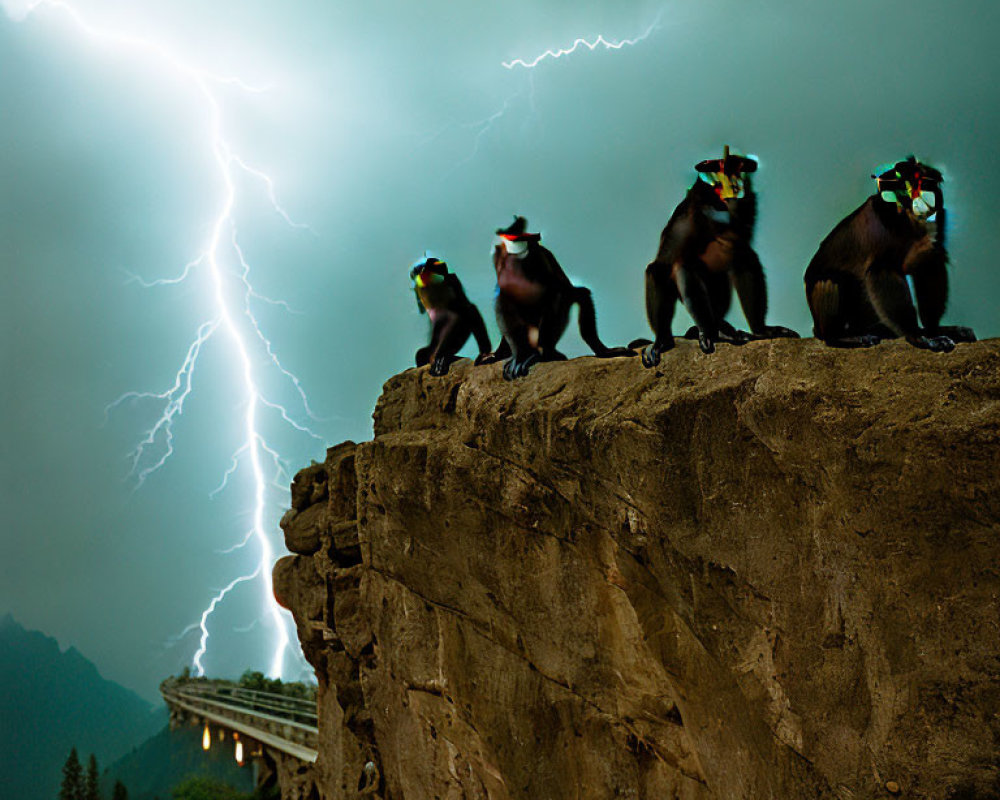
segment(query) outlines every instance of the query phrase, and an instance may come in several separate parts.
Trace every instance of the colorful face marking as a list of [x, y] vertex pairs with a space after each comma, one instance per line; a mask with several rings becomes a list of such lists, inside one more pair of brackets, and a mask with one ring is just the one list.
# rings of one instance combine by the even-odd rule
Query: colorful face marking
[[528, 252], [530, 244], [539, 242], [542, 236], [537, 233], [522, 233], [518, 234], [498, 233], [498, 243], [502, 245], [507, 254], [523, 258]]
[[898, 208], [910, 210], [915, 216], [924, 219], [932, 218], [938, 209], [941, 177], [939, 172], [911, 158], [893, 164], [880, 166], [873, 176], [876, 180], [878, 192], [883, 201], [896, 204]]
[[745, 188], [746, 176], [757, 169], [757, 163], [755, 159], [745, 156], [731, 155], [727, 145], [722, 158], [705, 160], [697, 164], [695, 168], [699, 175], [699, 179], [712, 187], [718, 197], [724, 201], [743, 198], [745, 194]]
[[700, 174], [700, 177], [708, 183], [722, 200], [741, 199], [744, 194], [744, 173], [729, 174], [722, 172], [714, 172], [706, 174]]
[[417, 288], [424, 288], [430, 285], [440, 283], [444, 281], [447, 274], [447, 265], [442, 261], [432, 258], [428, 258], [423, 262], [419, 263], [412, 268], [410, 275]]

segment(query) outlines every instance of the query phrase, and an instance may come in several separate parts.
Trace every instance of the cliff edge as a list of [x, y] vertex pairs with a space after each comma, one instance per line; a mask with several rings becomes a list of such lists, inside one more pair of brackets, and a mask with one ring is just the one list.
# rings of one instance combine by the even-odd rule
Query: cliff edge
[[812, 341], [782, 340], [701, 354], [693, 343], [679, 343], [656, 370], [644, 370], [637, 360], [583, 358], [535, 367], [527, 379], [505, 384], [497, 368], [457, 364], [444, 379], [413, 368], [388, 380], [376, 409], [373, 441], [330, 448], [327, 460], [297, 474], [283, 528], [292, 553], [274, 567], [275, 595], [294, 613], [304, 651], [320, 681], [321, 755], [285, 798], [572, 798], [743, 798], [993, 798], [1000, 788], [1000, 339], [961, 346], [945, 356], [890, 342], [865, 351], [836, 351]]

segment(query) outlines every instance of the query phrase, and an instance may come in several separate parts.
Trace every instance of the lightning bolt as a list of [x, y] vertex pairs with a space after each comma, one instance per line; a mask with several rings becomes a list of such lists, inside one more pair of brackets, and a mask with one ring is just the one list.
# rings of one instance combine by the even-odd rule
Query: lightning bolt
[[[637, 44], [645, 40], [660, 28], [660, 23], [664, 12], [661, 10], [651, 24], [640, 35], [630, 39], [610, 40], [601, 34], [592, 40], [578, 38], [568, 48], [550, 49], [530, 60], [517, 59], [507, 62], [501, 62], [503, 67], [510, 71], [520, 67], [528, 71], [528, 81], [527, 100], [532, 115], [536, 114], [534, 76], [532, 71], [545, 59], [558, 59], [570, 55], [583, 47], [592, 52], [600, 48], [615, 51]], [[425, 145], [442, 135], [447, 130], [457, 127], [475, 132], [471, 152], [464, 158], [453, 166], [442, 178], [443, 183], [462, 167], [475, 159], [479, 152], [481, 143], [499, 121], [504, 118], [511, 109], [514, 103], [522, 94], [523, 90], [516, 92], [505, 100], [502, 107], [485, 118], [475, 122], [447, 125], [424, 141]]]
[[[292, 228], [308, 227], [294, 221], [277, 200], [272, 178], [236, 153], [225, 136], [219, 90], [223, 86], [257, 94], [268, 88], [251, 86], [234, 77], [219, 75], [200, 69], [160, 42], [91, 24], [66, 0], [0, 0], [0, 4], [12, 20], [21, 21], [43, 9], [66, 14], [83, 34], [100, 43], [136, 53], [141, 58], [158, 63], [178, 78], [189, 82], [208, 112], [207, 141], [222, 188], [218, 212], [211, 224], [208, 243], [177, 277], [148, 281], [133, 275], [129, 278], [145, 287], [173, 285], [189, 280], [197, 273], [209, 273], [206, 293], [212, 301], [213, 317], [199, 326], [170, 387], [161, 392], [127, 392], [107, 407], [107, 414], [127, 402], [151, 401], [159, 407], [159, 416], [129, 456], [137, 487], [165, 465], [174, 451], [174, 428], [192, 391], [197, 362], [205, 347], [222, 333], [239, 370], [238, 388], [242, 397], [242, 440], [217, 492], [222, 490], [241, 465], [248, 466], [252, 491], [252, 525], [244, 540], [223, 552], [231, 552], [255, 542], [260, 550], [255, 571], [235, 578], [213, 596], [195, 625], [189, 626], [185, 633], [197, 627], [202, 632], [192, 663], [198, 675], [204, 675], [203, 660], [210, 642], [209, 621], [214, 611], [239, 584], [258, 582], [266, 615], [275, 636], [269, 672], [272, 677], [281, 677], [290, 639], [286, 622], [273, 597], [270, 566], [275, 558], [265, 523], [267, 489], [288, 471], [277, 451], [267, 443], [259, 429], [259, 415], [272, 412], [298, 433], [324, 440], [295, 419], [283, 405], [267, 399], [260, 388], [251, 352], [261, 351], [267, 362], [294, 388], [306, 416], [316, 420], [299, 379], [283, 365], [252, 311], [251, 300], [259, 300], [292, 309], [255, 291], [250, 280], [250, 266], [238, 242], [234, 207], [238, 196], [236, 174], [246, 174], [262, 185], [274, 211]], [[271, 481], [264, 476], [267, 461], [274, 465], [275, 477]]]
[[659, 26], [662, 13], [661, 11], [651, 25], [640, 35], [632, 39], [610, 40], [601, 35], [592, 40], [577, 38], [568, 48], [550, 49], [529, 61], [520, 58], [507, 62], [502, 62], [503, 67], [510, 70], [520, 67], [527, 69], [534, 69], [538, 64], [547, 59], [558, 59], [572, 54], [581, 48], [587, 48], [591, 53], [600, 47], [609, 50], [620, 50], [625, 47], [632, 46], [647, 39]]
[[[196, 676], [203, 676], [205, 671], [202, 660], [207, 651], [210, 635], [208, 629], [208, 619], [225, 597], [238, 585], [256, 579], [263, 572], [270, 571], [259, 566], [253, 573], [235, 578], [212, 598], [209, 604], [202, 613], [199, 625], [201, 632], [199, 646], [192, 659], [192, 665], [196, 668]], [[287, 631], [284, 642], [278, 642], [283, 646], [287, 645]], [[281, 671], [280, 666], [277, 674], [280, 678]]]
[[471, 152], [463, 159], [455, 164], [442, 178], [443, 183], [462, 167], [475, 159], [479, 152], [481, 144], [484, 138], [499, 120], [504, 117], [520, 94], [519, 91], [504, 101], [503, 107], [480, 121], [462, 124], [460, 128], [476, 132]]

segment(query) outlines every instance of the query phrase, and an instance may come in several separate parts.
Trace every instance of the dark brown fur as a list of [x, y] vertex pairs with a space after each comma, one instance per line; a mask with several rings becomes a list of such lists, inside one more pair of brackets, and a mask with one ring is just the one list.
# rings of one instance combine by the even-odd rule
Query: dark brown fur
[[[600, 339], [597, 331], [595, 310], [590, 289], [573, 285], [551, 252], [534, 237], [527, 244], [527, 252], [520, 255], [511, 254], [502, 243], [494, 247], [493, 262], [497, 278], [495, 310], [503, 341], [495, 353], [488, 357], [477, 359], [478, 364], [507, 358], [503, 370], [504, 379], [510, 380], [525, 376], [531, 366], [540, 361], [566, 360], [566, 356], [557, 349], [557, 344], [568, 326], [570, 310], [575, 303], [578, 307], [580, 335], [598, 357], [631, 356], [635, 354], [626, 348], [608, 348]], [[498, 233], [523, 234], [526, 227], [525, 219], [518, 217], [509, 228]]]
[[[749, 177], [744, 177], [744, 195], [738, 199], [722, 200], [708, 183], [698, 180], [675, 210], [662, 233], [656, 257], [646, 268], [646, 303], [647, 317], [656, 339], [643, 350], [643, 364], [649, 368], [659, 363], [661, 353], [673, 347], [672, 319], [677, 301], [681, 301], [696, 324], [686, 336], [698, 339], [701, 349], [707, 353], [713, 352], [718, 341], [742, 344], [752, 338], [795, 337], [796, 333], [782, 326], [766, 326], [767, 298], [763, 267], [751, 244], [756, 217], [756, 199]], [[725, 320], [734, 287], [752, 333], [738, 330]]]
[[445, 374], [470, 335], [474, 336], [480, 351], [480, 358], [490, 353], [492, 348], [483, 319], [477, 308], [466, 296], [460, 281], [455, 274], [449, 272], [445, 264], [432, 258], [412, 270], [411, 277], [415, 279], [422, 274], [436, 274], [442, 278], [440, 282], [415, 287], [418, 309], [431, 317], [431, 339], [428, 345], [419, 349], [415, 356], [416, 366], [430, 365], [430, 373], [436, 376]]
[[[896, 202], [884, 199], [878, 191], [839, 223], [821, 244], [805, 273], [805, 291], [814, 322], [814, 335], [831, 346], [848, 347], [870, 346], [885, 338], [904, 337], [912, 346], [939, 351], [953, 350], [955, 341], [975, 340], [970, 328], [940, 326], [948, 295], [947, 252], [945, 246], [945, 216], [940, 173], [912, 158], [896, 164], [893, 172], [917, 186], [922, 179], [936, 200], [931, 220], [913, 211], [913, 201], [905, 191]], [[912, 281], [917, 303], [915, 308], [908, 281]]]

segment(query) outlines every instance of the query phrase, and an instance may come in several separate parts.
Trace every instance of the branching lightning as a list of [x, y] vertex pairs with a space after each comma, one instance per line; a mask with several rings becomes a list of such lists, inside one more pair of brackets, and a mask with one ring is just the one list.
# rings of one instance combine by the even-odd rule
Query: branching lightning
[[[651, 36], [660, 26], [663, 11], [661, 11], [643, 33], [633, 38], [618, 40], [608, 40], [602, 33], [592, 40], [577, 38], [568, 48], [550, 49], [530, 60], [517, 59], [507, 62], [501, 62], [503, 67], [510, 71], [520, 67], [527, 70], [528, 81], [527, 100], [532, 115], [536, 114], [535, 97], [534, 70], [545, 59], [559, 59], [570, 55], [583, 47], [592, 52], [599, 48], [614, 51], [638, 44]], [[425, 140], [424, 145], [441, 135], [447, 130], [455, 127], [475, 131], [472, 149], [466, 157], [459, 161], [443, 176], [442, 181], [449, 179], [456, 171], [476, 158], [483, 140], [496, 124], [508, 114], [515, 102], [524, 92], [519, 90], [506, 99], [501, 108], [481, 120], [457, 125], [453, 124], [446, 126]]]
[[568, 48], [550, 49], [531, 60], [517, 59], [501, 63], [508, 71], [520, 66], [526, 69], [534, 69], [538, 64], [547, 59], [558, 59], [572, 54], [581, 48], [587, 48], [591, 53], [600, 47], [609, 50], [619, 50], [625, 47], [634, 45], [645, 40], [659, 27], [662, 11], [644, 33], [632, 39], [610, 40], [601, 35], [592, 40], [577, 38]]
[[[207, 652], [209, 637], [209, 633], [207, 625], [209, 618], [219, 604], [237, 585], [256, 579], [261, 573], [270, 571], [259, 566], [254, 572], [248, 575], [237, 577], [215, 595], [203, 612], [199, 624], [201, 634], [198, 648], [192, 660], [192, 664], [196, 670], [196, 675], [202, 676], [206, 673], [201, 659]], [[286, 639], [282, 646], [287, 645], [287, 632]]]
[[452, 168], [441, 180], [446, 180], [464, 165], [474, 160], [479, 151], [481, 143], [486, 135], [500, 119], [504, 117], [520, 93], [520, 91], [505, 100], [502, 108], [480, 121], [461, 124], [461, 128], [475, 131], [474, 145], [470, 153], [463, 159], [455, 164]]
[[[112, 45], [162, 67], [177, 78], [188, 82], [208, 113], [207, 145], [223, 189], [207, 244], [177, 277], [149, 281], [131, 274], [129, 279], [146, 287], [174, 285], [208, 273], [205, 292], [213, 308], [212, 318], [200, 324], [171, 385], [163, 392], [128, 391], [107, 407], [107, 414], [127, 402], [152, 401], [159, 409], [158, 417], [130, 455], [131, 471], [138, 487], [167, 463], [174, 451], [174, 428], [192, 391], [197, 362], [207, 344], [223, 337], [240, 372], [238, 389], [242, 398], [242, 440], [214, 496], [225, 488], [241, 466], [249, 470], [252, 495], [252, 525], [244, 540], [221, 552], [232, 552], [255, 542], [260, 549], [255, 571], [235, 578], [213, 596], [196, 623], [185, 630], [201, 629], [199, 644], [192, 661], [198, 675], [204, 674], [203, 659], [210, 645], [209, 621], [214, 611], [239, 584], [259, 582], [266, 615], [275, 636], [269, 674], [280, 678], [290, 638], [286, 625], [272, 594], [271, 571], [274, 555], [265, 524], [266, 490], [289, 473], [277, 450], [266, 442], [259, 427], [260, 415], [271, 412], [297, 432], [324, 441], [307, 426], [296, 421], [285, 407], [267, 398], [261, 390], [251, 353], [259, 352], [295, 390], [305, 415], [315, 420], [300, 380], [283, 365], [250, 307], [253, 299], [292, 309], [260, 294], [251, 285], [249, 264], [238, 241], [234, 208], [238, 195], [236, 173], [248, 175], [261, 183], [274, 211], [292, 228], [304, 228], [278, 203], [273, 180], [235, 152], [225, 136], [219, 88], [227, 87], [258, 94], [268, 87], [253, 87], [234, 77], [216, 75], [197, 67], [160, 42], [91, 24], [67, 0], [0, 0], [0, 4], [12, 19], [20, 21], [43, 9], [66, 14], [86, 36], [105, 45]], [[274, 478], [265, 477], [265, 462], [274, 466]]]
[[[198, 629], [202, 633], [192, 662], [199, 675], [204, 673], [203, 661], [210, 642], [209, 621], [215, 610], [239, 584], [259, 582], [267, 617], [276, 636], [269, 674], [281, 676], [289, 639], [287, 625], [273, 598], [270, 567], [274, 556], [265, 522], [268, 489], [289, 476], [287, 464], [261, 434], [260, 416], [273, 415], [296, 432], [323, 441], [285, 407], [264, 395], [254, 368], [254, 353], [294, 388], [304, 416], [316, 420], [300, 380], [284, 365], [252, 310], [252, 302], [265, 302], [295, 313], [285, 302], [266, 297], [253, 288], [250, 265], [240, 244], [234, 210], [239, 191], [237, 175], [248, 176], [260, 184], [275, 213], [293, 228], [305, 228], [279, 204], [273, 179], [235, 152], [225, 134], [220, 92], [227, 89], [256, 94], [266, 91], [267, 86], [252, 86], [237, 78], [215, 74], [197, 66], [161, 42], [92, 24], [67, 0], [0, 0], [0, 5], [9, 17], [19, 22], [43, 10], [64, 14], [90, 39], [125, 50], [136, 57], [157, 64], [181, 81], [186, 81], [207, 112], [206, 146], [212, 156], [216, 175], [223, 187], [207, 244], [183, 268], [178, 276], [151, 280], [129, 273], [129, 280], [147, 288], [170, 286], [197, 279], [205, 280], [213, 311], [197, 328], [170, 385], [163, 391], [128, 391], [107, 407], [107, 414], [126, 403], [152, 403], [158, 410], [158, 417], [130, 454], [131, 472], [138, 488], [169, 461], [175, 446], [175, 426], [194, 387], [194, 373], [206, 346], [227, 343], [240, 375], [238, 388], [242, 398], [241, 441], [212, 497], [226, 489], [236, 474], [248, 471], [252, 492], [252, 525], [243, 540], [220, 552], [231, 553], [257, 543], [260, 557], [253, 572], [235, 578], [213, 596], [197, 621], [184, 632]], [[549, 50], [530, 60], [518, 58], [501, 64], [508, 70], [534, 70], [543, 60], [564, 58], [581, 49], [617, 51], [644, 41], [659, 27], [660, 16], [639, 37], [612, 41], [599, 34], [594, 40], [576, 39], [569, 47]], [[464, 126], [476, 132], [473, 150], [463, 164], [475, 157], [486, 134], [508, 111], [517, 93], [497, 111], [482, 121]], [[535, 101], [531, 83], [530, 104]]]

